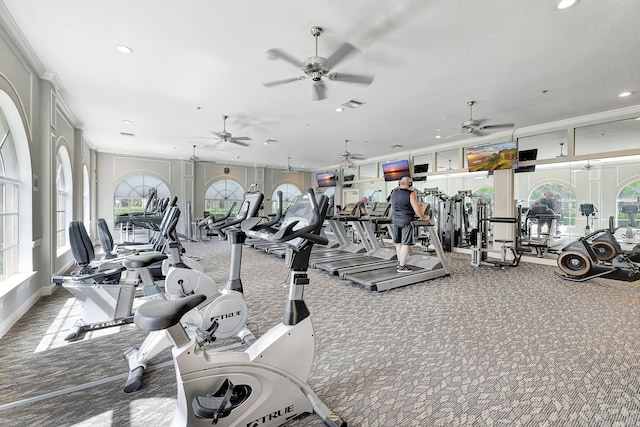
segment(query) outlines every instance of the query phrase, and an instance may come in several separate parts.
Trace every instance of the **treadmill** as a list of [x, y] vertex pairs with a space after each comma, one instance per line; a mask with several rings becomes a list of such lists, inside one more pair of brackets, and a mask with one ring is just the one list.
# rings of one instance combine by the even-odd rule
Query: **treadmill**
[[379, 243], [376, 237], [372, 222], [376, 219], [385, 219], [390, 222], [389, 214], [390, 204], [386, 202], [378, 202], [370, 212], [369, 216], [360, 218], [353, 224], [368, 249], [367, 254], [360, 254], [356, 257], [352, 257], [339, 259], [332, 259], [325, 261], [315, 263], [315, 267], [323, 270], [333, 275], [337, 275], [340, 270], [349, 268], [353, 272], [359, 271], [355, 267], [362, 267], [363, 271], [369, 269], [371, 264], [375, 264], [387, 261], [393, 261], [390, 265], [396, 265], [395, 261], [397, 257], [396, 251], [394, 247], [390, 248], [382, 247]]
[[430, 235], [432, 244], [435, 249], [435, 256], [427, 254], [413, 254], [408, 257], [406, 265], [410, 266], [414, 270], [411, 272], [397, 272], [397, 264], [389, 265], [387, 263], [381, 263], [369, 265], [366, 271], [352, 272], [347, 269], [339, 272], [341, 278], [363, 286], [368, 290], [378, 292], [413, 284], [432, 279], [449, 275], [450, 273], [443, 249], [432, 224], [427, 221], [413, 221], [415, 227], [424, 227], [427, 233]]
[[324, 249], [312, 250], [309, 262], [310, 266], [315, 268], [316, 264], [332, 260], [345, 259], [357, 257], [371, 249], [365, 246], [367, 243], [365, 239], [360, 243], [353, 243], [348, 237], [344, 222], [351, 221], [357, 221], [359, 218], [358, 214], [359, 212], [356, 203], [349, 203], [339, 212], [339, 216], [332, 218], [328, 218], [327, 221], [339, 243], [338, 247], [334, 249]]

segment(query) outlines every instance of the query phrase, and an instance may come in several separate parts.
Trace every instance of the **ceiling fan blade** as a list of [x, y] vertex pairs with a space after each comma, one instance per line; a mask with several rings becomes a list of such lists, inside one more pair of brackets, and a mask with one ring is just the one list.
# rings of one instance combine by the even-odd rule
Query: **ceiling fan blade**
[[322, 100], [326, 98], [326, 89], [323, 83], [319, 82], [320, 83], [316, 83], [312, 84], [312, 93], [311, 91], [312, 100], [317, 101]]
[[229, 138], [227, 142], [235, 144], [246, 147], [249, 147], [249, 144], [244, 142], [238, 141], [237, 142], [236, 138]]
[[232, 137], [232, 139], [238, 141], [238, 140], [243, 141], [249, 141], [252, 139], [249, 137], [234, 137], [236, 136]]
[[264, 83], [262, 84], [266, 87], [270, 87], [289, 83], [300, 80], [302, 80], [306, 77], [292, 77], [294, 78], [290, 78], [269, 82]]
[[267, 57], [275, 59], [281, 59], [293, 65], [297, 68], [304, 68], [304, 63], [291, 55], [285, 51], [281, 49], [271, 49], [267, 51]]
[[511, 128], [515, 126], [515, 124], [513, 123], [505, 123], [503, 124], [499, 124], [491, 125], [481, 126], [478, 128], [482, 130], [489, 129], [510, 128]]
[[356, 160], [366, 160], [366, 158], [362, 155], [356, 154], [354, 154], [350, 156], [351, 159]]
[[325, 60], [324, 64], [326, 68], [330, 69], [343, 60], [349, 56], [359, 52], [359, 50], [352, 45], [348, 43], [344, 43], [332, 54]]
[[343, 73], [333, 73], [328, 77], [332, 80], [350, 83], [369, 85], [373, 82], [374, 78], [373, 76], [360, 75]]

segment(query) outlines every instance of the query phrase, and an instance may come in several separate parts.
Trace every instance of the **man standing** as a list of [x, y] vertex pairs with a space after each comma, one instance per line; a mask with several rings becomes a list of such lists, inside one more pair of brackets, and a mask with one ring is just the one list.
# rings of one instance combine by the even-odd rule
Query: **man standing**
[[368, 213], [366, 207], [367, 199], [366, 197], [362, 197], [359, 201], [356, 206], [358, 210], [360, 216], [362, 217], [368, 215]]
[[[555, 214], [559, 213], [559, 208], [557, 200], [554, 197], [552, 192], [548, 191], [544, 193], [544, 197], [537, 202], [537, 204], [544, 204]], [[547, 224], [547, 232], [551, 234], [551, 227], [553, 219], [547, 218], [543, 219], [538, 219], [538, 223], [537, 230], [539, 237], [541, 234], [543, 225]]]
[[397, 272], [412, 272], [411, 268], [405, 264], [410, 252], [410, 246], [414, 244], [414, 230], [412, 222], [416, 216], [422, 220], [426, 221], [431, 218], [422, 212], [415, 192], [411, 189], [413, 184], [410, 177], [402, 177], [399, 186], [391, 194], [391, 203], [393, 230], [394, 232], [393, 243], [395, 244], [398, 261]]

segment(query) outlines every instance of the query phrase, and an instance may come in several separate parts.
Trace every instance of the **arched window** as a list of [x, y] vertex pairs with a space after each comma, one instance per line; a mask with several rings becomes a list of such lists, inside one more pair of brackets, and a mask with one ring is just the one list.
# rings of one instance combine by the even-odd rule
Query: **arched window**
[[636, 180], [626, 185], [621, 189], [616, 198], [617, 212], [617, 227], [628, 227], [639, 228], [638, 216], [640, 207], [640, 180]]
[[294, 197], [302, 194], [301, 190], [296, 186], [292, 184], [280, 184], [274, 191], [272, 195], [273, 207], [274, 213], [277, 208], [277, 192], [280, 191], [283, 193], [283, 211], [285, 211], [291, 204]]
[[147, 207], [147, 203], [151, 192], [155, 190], [157, 197], [156, 201], [164, 198], [168, 198], [171, 196], [167, 185], [158, 178], [146, 175], [131, 176], [125, 179], [118, 184], [114, 192], [114, 219], [119, 215], [130, 213], [143, 213]]
[[72, 189], [73, 189], [70, 157], [67, 150], [64, 146], [59, 147], [56, 156], [56, 239], [58, 255], [68, 247], [67, 236], [67, 224], [71, 221], [72, 215], [72, 202], [73, 198]]
[[245, 191], [239, 184], [234, 181], [226, 179], [222, 179], [215, 182], [210, 185], [205, 194], [205, 216], [209, 214], [222, 215], [228, 211], [234, 202], [236, 203], [234, 210], [235, 213], [240, 207], [242, 203], [243, 197]]
[[551, 192], [558, 203], [561, 218], [558, 222], [558, 225], [571, 226], [575, 226], [576, 220], [575, 215], [577, 210], [575, 195], [572, 189], [566, 187], [563, 183], [555, 182], [548, 182], [537, 187], [530, 193], [528, 202], [530, 207], [540, 201], [544, 196], [544, 192]]
[[83, 167], [83, 222], [88, 232], [90, 232], [90, 219], [91, 221], [90, 212], [90, 186], [88, 169], [85, 164]]
[[13, 138], [4, 113], [0, 109], [0, 283], [19, 271], [19, 186], [18, 163]]
[[336, 195], [335, 194], [336, 187], [326, 187], [322, 193], [323, 194], [329, 198]]
[[376, 202], [380, 202], [381, 200], [381, 194], [382, 194], [381, 190], [377, 190], [372, 188], [368, 188], [362, 193], [362, 197], [366, 197], [368, 201], [373, 203]]

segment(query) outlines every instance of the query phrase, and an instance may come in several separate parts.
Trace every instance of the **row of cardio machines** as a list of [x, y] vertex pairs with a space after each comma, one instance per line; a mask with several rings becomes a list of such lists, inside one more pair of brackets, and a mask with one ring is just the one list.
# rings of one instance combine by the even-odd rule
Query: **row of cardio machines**
[[[430, 222], [419, 221], [413, 222], [417, 229], [424, 228], [434, 249], [430, 252], [422, 251], [413, 251], [406, 262], [413, 272], [397, 272], [397, 259], [395, 247], [382, 247], [378, 234], [385, 226], [389, 235], [393, 237], [390, 214], [390, 202], [376, 202], [367, 216], [359, 216], [360, 211], [355, 203], [346, 204], [336, 216], [327, 218], [325, 222], [328, 232], [337, 242], [337, 247], [331, 248], [316, 247], [312, 253], [309, 263], [311, 267], [322, 269], [330, 274], [363, 286], [370, 291], [384, 291], [449, 275], [450, 271], [440, 242]], [[350, 225], [359, 239], [359, 243], [354, 243], [348, 236], [346, 224]], [[425, 213], [430, 213], [430, 204], [421, 202], [421, 207]]]

